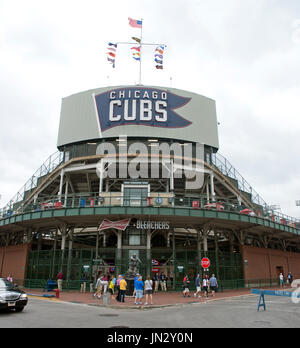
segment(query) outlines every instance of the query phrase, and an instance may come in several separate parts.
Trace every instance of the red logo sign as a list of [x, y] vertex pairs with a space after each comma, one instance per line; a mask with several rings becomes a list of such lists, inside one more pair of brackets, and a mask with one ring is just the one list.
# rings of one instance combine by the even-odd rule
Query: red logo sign
[[210, 266], [210, 260], [208, 258], [204, 258], [201, 260], [201, 264], [204, 269], [208, 269]]
[[113, 222], [109, 220], [106, 219], [105, 218], [99, 227], [98, 230], [100, 231], [108, 229], [113, 228], [124, 231], [127, 227], [130, 221], [130, 219], [127, 219], [119, 221]]

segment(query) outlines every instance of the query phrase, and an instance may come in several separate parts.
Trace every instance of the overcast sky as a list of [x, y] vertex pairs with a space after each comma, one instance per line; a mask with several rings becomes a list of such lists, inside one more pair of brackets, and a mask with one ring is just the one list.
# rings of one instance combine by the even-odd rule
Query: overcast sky
[[295, 207], [295, 200], [300, 198], [300, 160], [299, 156], [300, 140], [300, 4], [299, 0], [169, 0], [118, 0], [110, 1], [88, 0], [53, 0], [49, 2], [38, 0], [0, 0], [0, 104], [1, 108], [0, 145], [0, 181], [1, 207], [7, 203], [56, 148], [61, 99], [71, 94], [89, 89], [111, 85], [134, 84], [138, 82], [138, 63], [131, 58], [129, 47], [119, 46], [115, 70], [106, 62], [106, 48], [109, 41], [126, 41], [139, 34], [139, 30], [128, 26], [128, 17], [143, 19], [143, 41], [167, 44], [163, 71], [157, 71], [154, 66], [152, 48], [146, 48], [144, 52], [142, 81], [143, 85], [169, 86], [194, 92], [216, 100], [219, 125], [220, 153], [224, 155], [268, 203], [280, 205], [283, 213], [300, 218], [300, 208]]

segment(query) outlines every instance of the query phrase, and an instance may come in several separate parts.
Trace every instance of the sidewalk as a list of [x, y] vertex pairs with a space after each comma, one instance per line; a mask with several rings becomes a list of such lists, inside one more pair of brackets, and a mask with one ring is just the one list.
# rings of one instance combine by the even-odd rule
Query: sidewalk
[[[238, 290], [232, 290], [216, 293], [213, 298], [210, 293], [208, 298], [202, 296], [200, 299], [193, 296], [194, 292], [190, 292], [190, 297], [184, 298], [181, 292], [158, 292], [153, 295], [153, 305], [142, 306], [144, 308], [153, 308], [170, 306], [206, 302], [208, 301], [234, 297], [251, 295], [251, 289], [240, 289]], [[88, 292], [84, 293], [80, 293], [79, 291], [64, 291], [60, 293], [59, 299], [43, 297], [43, 299], [83, 304], [101, 306], [103, 306], [103, 298], [99, 299], [93, 297], [93, 294]], [[111, 299], [109, 308], [141, 308], [142, 305], [134, 305], [134, 297], [125, 297], [125, 303], [121, 303], [115, 300], [115, 294]], [[29, 297], [41, 297], [44, 295], [56, 295], [52, 292], [45, 292], [40, 289], [24, 289]], [[142, 300], [144, 305], [145, 300], [145, 296]]]

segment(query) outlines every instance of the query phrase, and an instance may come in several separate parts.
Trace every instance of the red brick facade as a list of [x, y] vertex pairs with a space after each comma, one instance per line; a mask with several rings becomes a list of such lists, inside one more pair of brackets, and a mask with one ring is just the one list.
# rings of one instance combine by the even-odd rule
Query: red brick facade
[[0, 277], [7, 277], [11, 272], [13, 279], [19, 280], [25, 279], [27, 263], [28, 253], [30, 249], [30, 244], [23, 244], [25, 245], [20, 245], [4, 247], [0, 248]]
[[280, 250], [267, 249], [263, 248], [259, 248], [248, 246], [242, 246], [241, 250], [243, 254], [244, 266], [244, 270], [245, 280], [258, 279], [276, 279], [278, 276], [280, 268], [282, 268], [284, 276], [287, 276], [288, 272], [291, 272], [295, 278], [300, 279], [300, 254], [298, 253], [285, 252]]

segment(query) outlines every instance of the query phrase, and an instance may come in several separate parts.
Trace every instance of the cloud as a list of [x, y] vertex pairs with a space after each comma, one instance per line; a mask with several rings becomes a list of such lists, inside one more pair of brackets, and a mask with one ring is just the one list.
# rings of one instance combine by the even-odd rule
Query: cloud
[[294, 199], [300, 199], [300, 188], [298, 181], [300, 166], [298, 162], [300, 143], [299, 98], [300, 74], [298, 66], [300, 51], [300, 4], [296, 1], [236, 0], [220, 1], [169, 0], [159, 1], [117, 0], [113, 2], [56, 0], [48, 3], [33, 0], [23, 1], [12, 0], [8, 2], [0, 2], [0, 90], [1, 118], [0, 141], [1, 150], [0, 181], [1, 206], [8, 201], [50, 154], [55, 151], [60, 109], [61, 98], [80, 91], [108, 85], [133, 84], [138, 81], [138, 65], [131, 57], [127, 47], [119, 45], [115, 71], [107, 64], [105, 54], [107, 41], [126, 41], [138, 31], [129, 27], [127, 17], [144, 19], [143, 38], [148, 42], [167, 43], [164, 72], [154, 70], [152, 47], [145, 48], [142, 68], [144, 84], [170, 86], [195, 92], [216, 100], [219, 122], [220, 150], [253, 187], [268, 203], [281, 204], [282, 210], [291, 215], [300, 215], [294, 205]]

